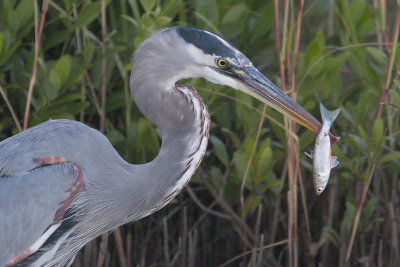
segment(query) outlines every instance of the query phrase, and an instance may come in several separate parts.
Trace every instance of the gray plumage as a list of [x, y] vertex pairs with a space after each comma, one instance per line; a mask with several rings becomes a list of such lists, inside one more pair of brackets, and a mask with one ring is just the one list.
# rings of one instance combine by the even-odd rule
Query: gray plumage
[[[162, 131], [162, 145], [158, 156], [150, 163], [135, 166], [122, 159], [102, 133], [79, 122], [68, 120], [50, 120], [0, 142], [0, 251], [7, 245], [8, 249], [0, 252], [0, 267], [19, 256], [42, 236], [45, 242], [39, 249], [24, 257], [17, 266], [59, 266], [70, 265], [74, 257], [81, 247], [94, 238], [123, 224], [137, 220], [163, 207], [185, 186], [203, 158], [207, 144], [210, 121], [207, 108], [193, 87], [174, 85], [180, 79], [192, 77], [203, 77], [213, 82], [227, 85], [244, 91], [276, 107], [282, 102], [283, 111], [296, 118], [304, 125], [314, 130], [320, 126], [319, 122], [283, 93], [257, 71], [246, 57], [230, 44], [215, 34], [192, 28], [170, 28], [158, 32], [145, 41], [136, 52], [130, 82], [132, 95], [141, 112]], [[78, 176], [76, 167], [82, 171], [84, 185], [71, 203], [66, 202]], [[36, 159], [50, 156], [64, 157], [67, 162], [41, 166]], [[63, 200], [68, 206], [61, 220], [53, 219]], [[221, 68], [217, 62], [222, 56], [230, 65]], [[48, 238], [42, 234], [52, 232]]]
[[[41, 236], [42, 232], [37, 231], [37, 229], [45, 229], [52, 224], [55, 215], [48, 212], [50, 210], [57, 210], [59, 203], [68, 197], [68, 193], [64, 189], [69, 188], [74, 182], [76, 174], [71, 164], [66, 163], [54, 165], [45, 166], [22, 174], [3, 178], [0, 188], [0, 194], [2, 201], [6, 200], [10, 205], [0, 205], [0, 215], [2, 226], [0, 236], [0, 259], [12, 259], [15, 255], [15, 253], [20, 254], [26, 250], [26, 244], [33, 244]], [[26, 213], [31, 215], [29, 220], [23, 217]], [[4, 266], [7, 262], [1, 261], [0, 265]], [[31, 194], [36, 191], [39, 194]], [[18, 183], [18, 187], [14, 186]]]

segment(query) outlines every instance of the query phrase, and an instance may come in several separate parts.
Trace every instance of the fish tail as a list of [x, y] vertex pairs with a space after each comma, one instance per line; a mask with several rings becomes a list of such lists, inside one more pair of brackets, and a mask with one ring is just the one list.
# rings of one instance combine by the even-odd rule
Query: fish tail
[[341, 108], [335, 109], [337, 110], [329, 111], [321, 102], [320, 105], [321, 115], [323, 123], [328, 124], [329, 128], [331, 126], [333, 122], [337, 117], [339, 114], [341, 110]]

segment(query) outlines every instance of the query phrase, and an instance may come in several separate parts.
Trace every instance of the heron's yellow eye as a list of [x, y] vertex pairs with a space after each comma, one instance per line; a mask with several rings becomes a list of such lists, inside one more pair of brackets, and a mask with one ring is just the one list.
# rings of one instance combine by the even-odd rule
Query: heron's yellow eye
[[217, 60], [217, 64], [218, 66], [223, 68], [228, 66], [228, 61], [225, 59], [221, 59], [223, 58]]

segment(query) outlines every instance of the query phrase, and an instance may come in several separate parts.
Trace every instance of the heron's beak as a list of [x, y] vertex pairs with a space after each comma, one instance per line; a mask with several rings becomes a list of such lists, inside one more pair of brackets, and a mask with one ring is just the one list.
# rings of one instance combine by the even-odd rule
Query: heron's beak
[[298, 123], [315, 132], [321, 128], [321, 123], [302, 107], [269, 80], [254, 67], [245, 67], [247, 68], [235, 69], [231, 68], [228, 73], [238, 81], [238, 89], [252, 96], [269, 105], [280, 112], [286, 115]]

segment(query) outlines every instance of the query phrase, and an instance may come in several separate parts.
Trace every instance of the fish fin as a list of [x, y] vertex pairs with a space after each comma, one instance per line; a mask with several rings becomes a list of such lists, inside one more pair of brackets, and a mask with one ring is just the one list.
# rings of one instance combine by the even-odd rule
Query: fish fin
[[338, 161], [336, 156], [331, 156], [331, 169], [332, 169], [338, 166], [339, 162], [340, 161]]
[[340, 136], [335, 136], [331, 133], [329, 131], [329, 135], [331, 144], [333, 144], [337, 142], [340, 138]]
[[330, 111], [321, 103], [320, 102], [320, 107], [321, 115], [323, 123], [325, 123], [329, 124], [329, 128], [330, 127], [335, 119], [336, 119], [339, 114], [341, 110], [341, 108], [335, 109], [337, 110]]
[[310, 153], [304, 152], [305, 155], [312, 159], [313, 157], [313, 151], [310, 151]]

